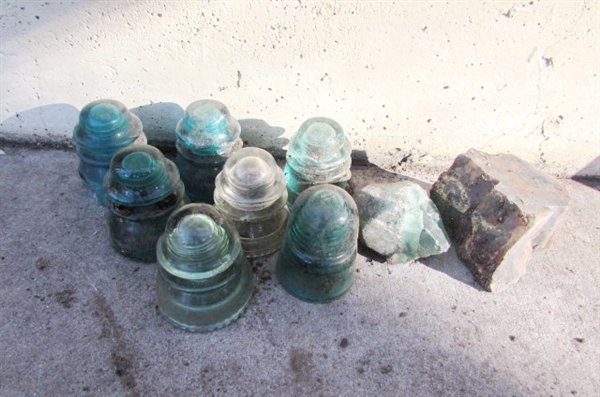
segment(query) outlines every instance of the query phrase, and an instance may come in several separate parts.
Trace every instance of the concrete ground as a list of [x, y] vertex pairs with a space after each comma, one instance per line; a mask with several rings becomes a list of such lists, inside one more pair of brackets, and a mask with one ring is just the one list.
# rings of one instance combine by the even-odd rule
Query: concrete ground
[[[115, 253], [109, 244], [104, 209], [96, 203], [91, 192], [76, 173], [78, 159], [73, 151], [44, 150], [4, 147], [0, 155], [0, 333], [0, 396], [164, 396], [171, 395], [222, 396], [600, 396], [600, 344], [599, 191], [569, 179], [564, 181], [572, 198], [571, 211], [548, 251], [535, 253], [527, 272], [516, 285], [499, 294], [484, 292], [453, 252], [404, 265], [390, 266], [361, 248], [353, 287], [342, 299], [325, 305], [308, 304], [291, 297], [279, 286], [274, 269], [275, 255], [254, 261], [256, 294], [240, 319], [224, 329], [206, 334], [192, 334], [173, 327], [156, 312], [155, 301], [155, 266], [133, 262]], [[375, 167], [355, 167], [354, 173], [359, 188], [372, 181], [393, 181], [401, 178], [398, 174]], [[409, 169], [413, 177], [432, 183], [435, 173]]]

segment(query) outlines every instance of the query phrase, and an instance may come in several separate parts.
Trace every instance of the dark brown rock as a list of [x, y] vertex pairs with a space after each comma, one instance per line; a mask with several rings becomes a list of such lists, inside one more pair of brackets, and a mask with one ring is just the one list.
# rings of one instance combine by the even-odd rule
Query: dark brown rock
[[443, 173], [432, 187], [431, 198], [437, 205], [447, 231], [456, 246], [458, 255], [470, 268], [478, 282], [487, 290], [496, 292], [515, 282], [525, 273], [527, 264], [534, 250], [547, 248], [554, 233], [564, 218], [569, 202], [568, 193], [560, 182], [514, 156], [506, 154], [491, 155], [472, 149], [465, 154], [459, 155], [450, 169]]

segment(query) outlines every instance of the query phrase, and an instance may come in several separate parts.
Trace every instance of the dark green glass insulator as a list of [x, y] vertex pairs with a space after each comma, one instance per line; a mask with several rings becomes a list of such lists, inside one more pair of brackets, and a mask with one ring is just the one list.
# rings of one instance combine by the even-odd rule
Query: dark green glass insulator
[[232, 117], [227, 107], [223, 104], [214, 100], [199, 100], [189, 105], [183, 117], [176, 126], [176, 142], [177, 156], [175, 161], [185, 185], [187, 194], [191, 201], [198, 202], [213, 203], [213, 197], [215, 186], [215, 179], [229, 156], [234, 152], [242, 147], [242, 141], [240, 137], [241, 128], [236, 119]]
[[335, 185], [323, 184], [309, 188], [299, 195], [292, 209], [283, 245], [277, 261], [277, 275], [283, 288], [292, 295], [307, 302], [320, 303], [327, 302], [338, 298], [348, 291], [352, 283], [357, 249], [358, 227], [359, 229], [358, 212], [355, 202], [347, 192]]
[[287, 205], [287, 194], [285, 177], [271, 154], [262, 149], [251, 147], [247, 147], [235, 152], [227, 161], [222, 172], [217, 176], [215, 194], [215, 206], [237, 230], [240, 236], [244, 252], [247, 257], [257, 257], [266, 255], [277, 251], [281, 246], [289, 213]]
[[349, 141], [345, 135], [341, 126], [334, 120], [322, 117], [316, 117], [305, 121], [297, 132], [292, 135], [286, 157], [286, 163], [284, 171], [287, 180], [288, 196], [288, 203], [291, 207], [299, 194], [309, 187], [320, 184], [334, 184], [344, 189], [348, 190], [350, 186], [348, 182], [351, 177], [351, 155], [352, 149]]
[[252, 277], [249, 263], [244, 255], [237, 232], [222, 216], [215, 208], [207, 204], [188, 204], [171, 215], [164, 233], [160, 238], [157, 245], [158, 272], [157, 279], [157, 294], [159, 311], [172, 323], [189, 331], [210, 331], [226, 326], [240, 316], [250, 300], [253, 290]]
[[106, 205], [105, 194], [102, 183], [105, 175], [109, 168], [111, 158], [120, 150], [134, 143], [146, 144], [146, 137], [142, 130], [142, 124], [139, 118], [133, 114], [120, 102], [106, 99], [91, 102], [82, 109], [79, 116], [79, 122], [73, 130], [73, 137], [75, 141], [77, 153], [80, 159], [79, 168], [79, 173], [84, 181], [88, 183], [94, 191], [98, 200], [102, 205]]
[[120, 253], [138, 260], [151, 262], [156, 260], [156, 242], [163, 232], [169, 216], [185, 202], [184, 186], [179, 177], [179, 173], [174, 163], [165, 158], [159, 150], [149, 145], [132, 145], [118, 152], [111, 161], [109, 170], [104, 179], [104, 188], [109, 209], [108, 218], [109, 229], [112, 245]]

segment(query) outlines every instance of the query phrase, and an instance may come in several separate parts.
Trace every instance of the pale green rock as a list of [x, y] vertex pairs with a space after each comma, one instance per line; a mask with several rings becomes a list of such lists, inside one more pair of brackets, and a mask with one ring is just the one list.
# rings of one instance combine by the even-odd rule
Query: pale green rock
[[388, 184], [373, 184], [369, 185], [356, 195], [356, 202], [358, 207], [360, 220], [360, 239], [368, 247], [387, 258], [388, 263], [395, 264], [407, 263], [413, 260], [439, 254], [448, 251], [450, 243], [436, 206], [429, 198], [427, 192], [414, 182], [405, 181]]

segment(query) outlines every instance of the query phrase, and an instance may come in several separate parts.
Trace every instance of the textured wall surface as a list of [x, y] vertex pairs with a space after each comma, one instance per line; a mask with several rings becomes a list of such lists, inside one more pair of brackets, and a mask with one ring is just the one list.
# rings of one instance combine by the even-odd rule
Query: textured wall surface
[[210, 97], [225, 102], [246, 129], [246, 140], [253, 145], [281, 148], [304, 119], [318, 115], [332, 117], [343, 125], [356, 150], [365, 150], [370, 157], [396, 163], [404, 158], [416, 163], [448, 161], [471, 147], [492, 153], [509, 152], [561, 176], [579, 173], [597, 174], [600, 148], [599, 101], [599, 7], [596, 1], [456, 2], [326, 1], [95, 1], [1, 1], [1, 81], [0, 134], [15, 136], [34, 135], [53, 138], [70, 136], [79, 109], [90, 101], [108, 97], [119, 100], [141, 115], [149, 134], [170, 133], [183, 108], [195, 100]]

